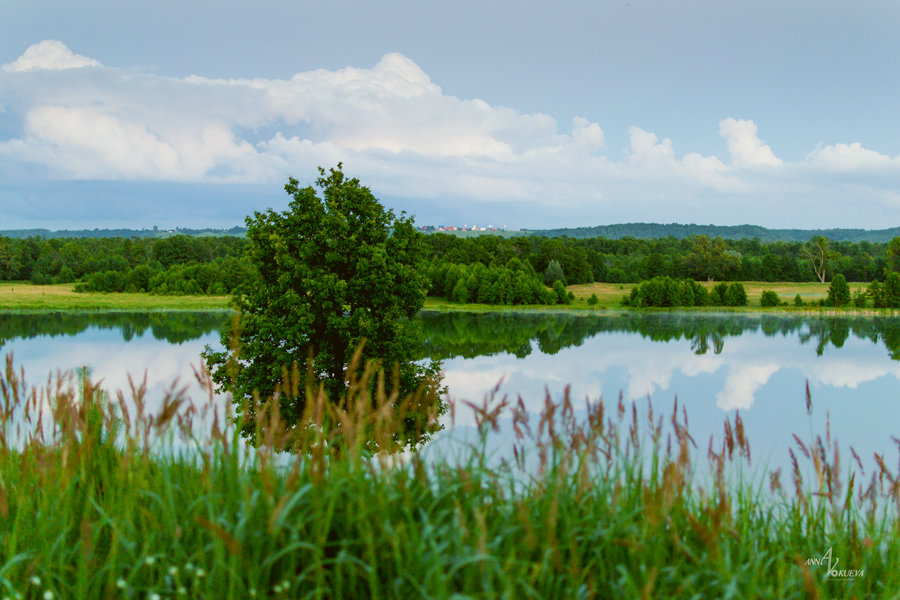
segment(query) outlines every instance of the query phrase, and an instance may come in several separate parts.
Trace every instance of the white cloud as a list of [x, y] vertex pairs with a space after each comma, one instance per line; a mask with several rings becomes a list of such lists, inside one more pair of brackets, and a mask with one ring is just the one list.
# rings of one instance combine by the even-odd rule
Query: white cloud
[[733, 163], [737, 166], [782, 166], [782, 161], [776, 157], [771, 148], [760, 140], [757, 135], [757, 126], [752, 120], [736, 119], [729, 117], [719, 123], [719, 133], [726, 141]]
[[756, 392], [781, 368], [778, 364], [772, 363], [761, 364], [741, 365], [730, 369], [723, 388], [716, 396], [716, 405], [723, 410], [747, 410], [754, 404]]
[[3, 65], [3, 70], [14, 72], [40, 70], [60, 70], [87, 67], [102, 66], [97, 60], [73, 53], [61, 42], [53, 40], [46, 40], [29, 47], [16, 61]]
[[[341, 162], [380, 194], [436, 201], [452, 200], [455, 212], [477, 202], [508, 203], [531, 212], [570, 215], [570, 223], [621, 220], [759, 222], [777, 206], [785, 222], [792, 210], [809, 226], [810, 205], [817, 215], [829, 215], [827, 202], [841, 203], [852, 185], [853, 197], [892, 212], [900, 162], [856, 144], [836, 144], [815, 150], [799, 163], [784, 163], [759, 139], [754, 121], [728, 118], [719, 123], [719, 134], [726, 140], [731, 161], [692, 152], [679, 153], [673, 140], [635, 126], [630, 128], [628, 149], [609, 153], [601, 124], [576, 116], [567, 130], [549, 116], [447, 95], [416, 63], [400, 53], [387, 54], [371, 68], [307, 71], [285, 79], [215, 79], [198, 76], [174, 78], [112, 68], [80, 69], [100, 63], [70, 51], [62, 42], [46, 41], [35, 45], [0, 71], [0, 103], [11, 139], [0, 140], [0, 172], [70, 179], [259, 183], [276, 187], [288, 174], [311, 173], [315, 166]], [[822, 181], [831, 174], [840, 174], [840, 181]], [[880, 181], [867, 175], [877, 168]]]
[[896, 166], [900, 161], [900, 157], [893, 159], [887, 156], [865, 148], [858, 141], [850, 144], [840, 143], [819, 148], [815, 150], [807, 156], [807, 161], [815, 166], [828, 170], [843, 172], [882, 168]]

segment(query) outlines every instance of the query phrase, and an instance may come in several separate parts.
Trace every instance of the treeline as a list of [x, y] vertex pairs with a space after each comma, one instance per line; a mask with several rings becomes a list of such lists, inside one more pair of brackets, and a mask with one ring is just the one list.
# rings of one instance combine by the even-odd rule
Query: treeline
[[900, 235], [900, 227], [878, 230], [852, 229], [838, 228], [813, 230], [807, 229], [771, 229], [754, 225], [723, 226], [691, 224], [625, 223], [599, 226], [524, 231], [536, 236], [553, 237], [591, 238], [602, 237], [612, 239], [619, 239], [627, 237], [642, 238], [660, 238], [673, 237], [679, 239], [695, 236], [704, 235], [712, 238], [719, 237], [726, 239], [758, 239], [764, 242], [782, 241], [791, 242], [805, 242], [817, 236], [821, 236], [831, 240], [855, 242], [865, 241], [874, 242], [887, 242]]
[[244, 239], [231, 236], [199, 237], [177, 235], [162, 239], [119, 238], [51, 239], [35, 238], [15, 239], [0, 237], [0, 280], [23, 280], [38, 284], [68, 283], [79, 282], [75, 290], [101, 292], [147, 292], [159, 294], [228, 294], [241, 281], [253, 276], [249, 263], [243, 259]]
[[675, 307], [720, 306], [736, 307], [747, 305], [748, 300], [744, 285], [738, 282], [726, 283], [721, 281], [710, 291], [696, 281], [688, 279], [680, 280], [675, 280], [667, 276], [658, 276], [632, 288], [631, 292], [624, 302], [625, 306], [638, 307]]
[[0, 230], [0, 236], [12, 238], [28, 238], [32, 237], [49, 238], [164, 238], [176, 235], [199, 236], [244, 236], [247, 228], [237, 226], [227, 229], [202, 228], [204, 229], [180, 228], [173, 230], [145, 229], [91, 229], [69, 230], [28, 229], [6, 230]]
[[512, 257], [504, 266], [491, 263], [487, 266], [480, 261], [469, 264], [448, 262], [444, 260], [434, 259], [427, 264], [426, 271], [431, 282], [428, 295], [443, 297], [458, 303], [508, 304], [513, 305], [542, 304], [568, 304], [574, 299], [573, 295], [565, 290], [561, 273], [547, 281], [534, 270], [530, 263]]
[[[425, 237], [435, 261], [469, 265], [477, 263], [504, 267], [513, 258], [529, 264], [538, 275], [544, 275], [554, 260], [562, 269], [562, 282], [566, 285], [597, 282], [620, 283], [638, 283], [657, 276], [704, 281], [775, 281], [800, 282], [821, 280], [816, 268], [823, 270], [827, 281], [837, 274], [842, 274], [848, 282], [882, 280], [887, 270], [900, 270], [900, 237], [890, 244], [866, 242], [836, 242], [821, 238], [808, 242], [762, 242], [757, 239], [728, 240], [700, 235], [679, 239], [672, 237], [653, 239], [624, 238], [620, 239], [596, 238], [589, 239], [530, 237], [505, 238], [494, 236], [463, 238], [438, 233]], [[892, 243], [898, 252], [889, 255], [888, 249]]]
[[[757, 239], [727, 239], [696, 235], [683, 238], [638, 239], [515, 237], [486, 236], [463, 238], [439, 233], [422, 237], [428, 252], [421, 267], [432, 282], [430, 294], [450, 301], [507, 304], [567, 303], [571, 297], [564, 289], [565, 285], [592, 283], [638, 283], [665, 276], [675, 281], [831, 281], [837, 274], [852, 282], [880, 282], [883, 287], [887, 273], [900, 272], [900, 236], [889, 243], [837, 242], [818, 237], [808, 242], [762, 242]], [[129, 291], [162, 294], [228, 294], [243, 280], [255, 276], [243, 255], [247, 240], [234, 236], [197, 237], [177, 235], [158, 239], [126, 238], [0, 238], [0, 280], [23, 280], [38, 284], [77, 282], [82, 291]], [[873, 306], [895, 306], [891, 292], [887, 295], [877, 287], [867, 297]]]

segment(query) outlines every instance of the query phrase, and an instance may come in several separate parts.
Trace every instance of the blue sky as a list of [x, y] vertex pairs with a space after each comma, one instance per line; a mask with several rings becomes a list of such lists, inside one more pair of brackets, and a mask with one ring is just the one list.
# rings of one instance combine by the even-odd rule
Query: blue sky
[[468, 224], [539, 228], [639, 221], [762, 225], [772, 227], [887, 227], [900, 225], [900, 35], [900, 4], [893, 0], [849, 2], [834, 0], [626, 0], [614, 2], [435, 2], [169, 1], [144, 2], [39, 0], [0, 3], [0, 228], [233, 226], [254, 210], [286, 208], [288, 198], [281, 189], [289, 174], [311, 183], [317, 166], [343, 165], [389, 206], [415, 214], [420, 224]]

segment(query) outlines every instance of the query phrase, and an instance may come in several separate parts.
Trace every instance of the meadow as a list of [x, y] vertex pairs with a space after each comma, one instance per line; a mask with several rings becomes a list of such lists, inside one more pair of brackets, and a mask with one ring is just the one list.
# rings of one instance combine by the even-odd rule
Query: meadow
[[[0, 379], [0, 482], [0, 594], [12, 598], [500, 598], [719, 597], [724, 598], [895, 597], [900, 587], [898, 525], [900, 475], [893, 457], [877, 457], [879, 468], [865, 475], [860, 460], [832, 440], [829, 431], [795, 441], [791, 472], [766, 473], [756, 468], [740, 416], [725, 420], [720, 436], [695, 441], [680, 407], [639, 417], [635, 404], [597, 401], [585, 406], [546, 398], [541, 415], [527, 414], [521, 404], [492, 396], [480, 404], [459, 403], [451, 411], [474, 411], [483, 439], [453, 461], [398, 447], [393, 435], [412, 403], [370, 394], [366, 376], [353, 383], [347, 402], [330, 404], [320, 391], [307, 390], [305, 429], [286, 431], [272, 402], [259, 408], [253, 429], [260, 448], [254, 450], [239, 441], [210, 396], [198, 402], [173, 393], [150, 411], [141, 383], [113, 398], [102, 393], [87, 379], [62, 378], [32, 389], [9, 359]], [[484, 440], [506, 419], [516, 430], [515, 461], [492, 463]], [[198, 372], [197, 379], [209, 390], [207, 375]], [[807, 392], [807, 411], [816, 410]], [[289, 446], [292, 455], [272, 451]]]
[[36, 285], [26, 282], [0, 282], [0, 310], [176, 310], [229, 309], [229, 297], [200, 295], [192, 296], [175, 296], [153, 295], [145, 293], [78, 293], [73, 290], [75, 284], [60, 284]]

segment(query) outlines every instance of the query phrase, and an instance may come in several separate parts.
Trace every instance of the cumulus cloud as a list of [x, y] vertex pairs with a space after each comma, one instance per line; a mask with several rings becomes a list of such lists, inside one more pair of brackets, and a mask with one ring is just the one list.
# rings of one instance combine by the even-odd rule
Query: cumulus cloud
[[84, 56], [72, 53], [66, 45], [61, 42], [53, 40], [46, 40], [29, 47], [16, 61], [3, 65], [3, 70], [15, 72], [20, 71], [47, 70], [59, 70], [101, 66], [98, 61]]
[[733, 163], [737, 166], [771, 166], [776, 167], [783, 164], [781, 160], [777, 158], [771, 148], [762, 142], [757, 135], [757, 126], [752, 120], [736, 119], [729, 117], [719, 123], [719, 133], [726, 141]]
[[[635, 126], [628, 129], [629, 146], [621, 153], [607, 149], [607, 137], [600, 124], [576, 115], [567, 126], [550, 116], [448, 95], [411, 59], [399, 53], [387, 54], [372, 67], [301, 72], [287, 79], [220, 79], [197, 76], [174, 78], [103, 66], [95, 60], [74, 53], [59, 41], [46, 41], [32, 46], [0, 72], [0, 104], [4, 112], [6, 139], [0, 138], [0, 174], [24, 173], [58, 179], [277, 184], [291, 174], [342, 161], [380, 194], [437, 201], [453, 199], [456, 211], [466, 202], [511, 203], [534, 214], [550, 211], [571, 216], [569, 226], [581, 221], [646, 220], [735, 222], [739, 206], [744, 213], [793, 210], [806, 218], [805, 206], [817, 205], [816, 214], [828, 214], [821, 205], [828, 193], [837, 198], [844, 188], [830, 181], [826, 190], [814, 181], [818, 173], [838, 173], [858, 198], [865, 197], [891, 211], [897, 204], [892, 193], [900, 176], [900, 161], [855, 144], [836, 144], [816, 149], [799, 163], [784, 163], [760, 138], [753, 120], [728, 118], [719, 123], [719, 133], [726, 141], [731, 160], [677, 149], [673, 140]], [[874, 168], [885, 181], [867, 178]], [[760, 222], [748, 215], [740, 222]]]
[[724, 410], [747, 410], [754, 404], [756, 392], [769, 381], [772, 375], [780, 369], [780, 365], [773, 363], [745, 365], [731, 369], [725, 383], [723, 390], [717, 394], [717, 406]]
[[864, 148], [858, 141], [850, 144], [839, 143], [822, 147], [815, 150], [807, 156], [807, 161], [813, 165], [824, 169], [842, 172], [848, 172], [895, 167], [900, 163], [900, 157], [892, 158], [875, 151]]

